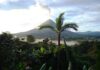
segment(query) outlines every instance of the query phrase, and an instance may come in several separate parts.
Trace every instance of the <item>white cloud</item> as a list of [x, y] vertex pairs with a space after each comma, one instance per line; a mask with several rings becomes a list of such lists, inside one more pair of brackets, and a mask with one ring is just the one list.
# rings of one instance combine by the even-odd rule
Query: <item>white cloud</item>
[[27, 9], [20, 9], [6, 10], [0, 10], [0, 32], [9, 31], [12, 33], [21, 32], [22, 31], [26, 31], [34, 28], [41, 24], [43, 22], [47, 20], [48, 19], [49, 19], [50, 14], [49, 13], [50, 11], [46, 8], [42, 7], [38, 5], [39, 6], [31, 6]]
[[[99, 12], [95, 12], [93, 11], [91, 12], [85, 12], [77, 15], [73, 17], [70, 17], [70, 19], [67, 19], [66, 22], [71, 21], [72, 22], [76, 22], [78, 24], [79, 28], [78, 30], [81, 31], [99, 31], [100, 25], [99, 27], [100, 23], [99, 25], [100, 20], [99, 22], [100, 18], [99, 20], [100, 17], [97, 16], [100, 14]], [[95, 28], [95, 29], [94, 30], [94, 28]]]
[[10, 0], [8, 1], [15, 2], [20, 1], [18, 0]]
[[7, 2], [7, 0], [0, 0], [0, 4]]
[[9, 2], [16, 2], [20, 0], [0, 0], [0, 4], [7, 4]]

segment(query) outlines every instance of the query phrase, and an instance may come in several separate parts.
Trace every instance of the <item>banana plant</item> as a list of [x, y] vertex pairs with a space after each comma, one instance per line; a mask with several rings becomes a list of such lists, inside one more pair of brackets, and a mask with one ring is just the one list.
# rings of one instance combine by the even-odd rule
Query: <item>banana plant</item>
[[46, 68], [46, 63], [45, 63], [41, 66], [40, 70], [45, 70]]
[[85, 64], [83, 67], [83, 70], [88, 70]]
[[[40, 70], [46, 70], [46, 63], [45, 63], [41, 66]], [[51, 68], [50, 66], [48, 70], [52, 70], [52, 66]]]

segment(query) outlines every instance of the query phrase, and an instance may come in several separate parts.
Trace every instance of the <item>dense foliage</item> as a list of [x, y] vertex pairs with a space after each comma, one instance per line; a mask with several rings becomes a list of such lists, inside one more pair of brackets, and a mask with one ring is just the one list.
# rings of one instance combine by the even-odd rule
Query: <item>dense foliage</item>
[[86, 41], [80, 42], [80, 45], [68, 46], [66, 44], [64, 40], [64, 46], [63, 44], [59, 47], [53, 43], [52, 42], [46, 41], [41, 42], [32, 44], [32, 43], [27, 42], [23, 42], [18, 39], [19, 38], [14, 38], [11, 34], [5, 33], [4, 33], [0, 35], [0, 70], [100, 70], [100, 42], [98, 41]]

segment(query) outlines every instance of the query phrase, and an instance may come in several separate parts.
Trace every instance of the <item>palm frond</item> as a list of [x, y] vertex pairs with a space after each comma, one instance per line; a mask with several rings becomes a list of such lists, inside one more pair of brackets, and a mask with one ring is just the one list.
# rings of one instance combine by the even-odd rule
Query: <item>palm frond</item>
[[63, 19], [64, 12], [60, 14], [56, 20], [56, 26], [57, 30], [60, 30], [63, 24], [64, 17]]
[[55, 28], [49, 25], [44, 25], [39, 27], [40, 31], [42, 29], [48, 28], [52, 29]]
[[58, 16], [61, 17], [64, 15], [64, 12], [63, 12]]
[[39, 30], [43, 29], [48, 28], [54, 31], [56, 31], [56, 30], [53, 26], [47, 25], [43, 25], [39, 27]]
[[78, 25], [74, 23], [67, 23], [63, 26], [62, 27], [61, 31], [63, 31], [68, 28], [71, 28], [77, 31], [78, 29], [77, 30], [78, 26]]

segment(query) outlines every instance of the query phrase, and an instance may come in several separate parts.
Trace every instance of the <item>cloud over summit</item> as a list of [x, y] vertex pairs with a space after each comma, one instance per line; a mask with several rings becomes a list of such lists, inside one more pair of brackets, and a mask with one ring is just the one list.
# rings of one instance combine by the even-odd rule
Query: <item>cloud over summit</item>
[[[43, 20], [44, 22], [44, 19], [41, 20], [42, 16], [46, 17], [45, 18], [45, 19], [49, 17], [50, 15], [51, 17], [51, 19], [55, 20], [56, 17], [62, 12], [66, 12], [66, 14], [64, 16], [66, 20], [64, 21], [69, 22], [69, 21], [76, 22], [79, 26], [79, 31], [99, 31], [100, 29], [100, 0], [0, 0], [0, 15], [3, 17], [0, 17], [1, 20], [0, 21], [0, 25], [2, 21], [2, 23], [5, 22], [5, 24], [5, 26], [8, 26], [8, 22], [7, 24], [6, 22], [7, 21], [9, 21], [10, 23], [13, 22], [13, 23], [9, 25], [12, 25], [17, 24], [20, 28], [24, 25], [25, 28], [27, 26], [26, 30], [27, 29], [32, 28], [34, 22], [34, 25], [37, 21], [36, 20], [40, 21], [38, 23]], [[36, 4], [40, 4], [41, 6], [37, 8], [36, 5]], [[4, 30], [3, 27], [0, 26], [0, 27], [2, 31]], [[8, 29], [4, 28], [7, 30], [9, 30], [9, 27]], [[4, 20], [6, 20], [6, 21], [3, 21]], [[22, 30], [24, 30], [23, 28]]]

